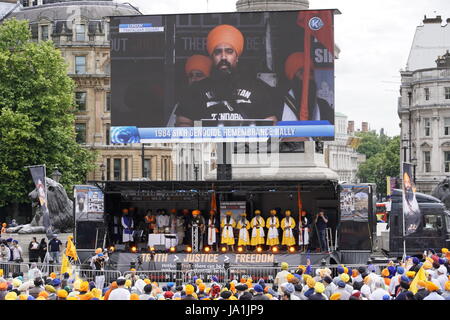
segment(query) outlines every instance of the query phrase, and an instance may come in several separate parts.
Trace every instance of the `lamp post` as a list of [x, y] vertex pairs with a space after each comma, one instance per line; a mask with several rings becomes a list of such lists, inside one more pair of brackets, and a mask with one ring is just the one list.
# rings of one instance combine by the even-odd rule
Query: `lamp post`
[[53, 180], [58, 183], [59, 183], [60, 179], [62, 175], [61, 171], [60, 173], [57, 167], [55, 167], [55, 168], [51, 175], [50, 175]]
[[104, 164], [103, 163], [99, 165], [102, 176], [102, 180], [105, 180], [105, 169], [106, 169]]
[[402, 139], [402, 143], [403, 155], [403, 162], [407, 162], [406, 157], [406, 151], [408, 147], [408, 144], [409, 140], [407, 139]]
[[199, 165], [198, 164], [194, 164], [194, 170], [195, 176], [195, 180], [198, 181], [198, 180]]

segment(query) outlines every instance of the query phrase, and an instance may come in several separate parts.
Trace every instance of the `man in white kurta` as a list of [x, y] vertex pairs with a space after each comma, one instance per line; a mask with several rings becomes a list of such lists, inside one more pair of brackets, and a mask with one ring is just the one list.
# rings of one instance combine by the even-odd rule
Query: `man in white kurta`
[[122, 211], [123, 215], [121, 219], [122, 229], [123, 227], [122, 237], [122, 241], [128, 248], [130, 242], [134, 241], [133, 240], [133, 231], [134, 225], [133, 218], [129, 215], [128, 210], [129, 209], [123, 209]]
[[207, 221], [207, 241], [206, 241], [209, 246], [215, 246], [217, 251], [217, 243], [218, 223], [218, 217], [217, 219], [215, 210], [210, 210], [210, 215]]
[[307, 250], [309, 243], [309, 222], [306, 215], [306, 211], [301, 211], [301, 215], [299, 221], [299, 240], [298, 244], [300, 247], [300, 251], [307, 251]]
[[168, 215], [167, 214], [165, 210], [160, 210], [159, 213], [156, 218], [158, 233], [165, 233], [166, 228], [169, 227], [170, 227], [170, 216]]

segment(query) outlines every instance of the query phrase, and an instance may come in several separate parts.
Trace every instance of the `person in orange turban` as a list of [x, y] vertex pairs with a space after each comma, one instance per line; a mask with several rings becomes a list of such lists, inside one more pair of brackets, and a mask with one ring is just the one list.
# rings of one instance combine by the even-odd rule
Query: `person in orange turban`
[[187, 59], [185, 66], [185, 72], [188, 78], [188, 82], [190, 86], [193, 83], [204, 79], [210, 76], [212, 61], [209, 57], [202, 55], [194, 55]]
[[209, 78], [190, 86], [181, 99], [175, 112], [176, 116], [175, 127], [194, 127], [194, 121], [209, 119], [219, 121], [228, 120], [265, 119], [276, 122], [279, 111], [283, 104], [281, 95], [277, 94], [274, 89], [259, 79], [238, 72], [239, 57], [243, 54], [245, 43], [244, 35], [234, 26], [223, 24], [215, 27], [209, 32], [206, 41], [206, 49], [212, 61], [212, 66]]
[[238, 57], [242, 54], [244, 46], [244, 37], [240, 31], [236, 27], [229, 25], [224, 24], [214, 27], [209, 33], [207, 37], [207, 49], [208, 53], [212, 56], [217, 47], [222, 44], [226, 44], [232, 47]]

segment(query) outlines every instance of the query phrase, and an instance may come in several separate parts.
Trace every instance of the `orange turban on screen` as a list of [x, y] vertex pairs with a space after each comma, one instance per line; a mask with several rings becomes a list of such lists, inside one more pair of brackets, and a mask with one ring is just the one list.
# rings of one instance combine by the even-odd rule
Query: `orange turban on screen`
[[236, 28], [230, 25], [225, 24], [217, 26], [210, 31], [207, 37], [207, 52], [211, 55], [216, 46], [222, 43], [230, 44], [235, 50], [238, 56], [242, 54], [244, 46], [244, 38], [241, 32]]
[[210, 58], [206, 56], [202, 55], [194, 55], [187, 59], [185, 66], [185, 73], [188, 75], [191, 71], [196, 70], [202, 71], [204, 75], [209, 76], [212, 64], [212, 62]]
[[295, 52], [288, 56], [288, 57], [285, 62], [285, 73], [286, 77], [290, 80], [292, 80], [299, 69], [304, 68], [304, 64], [305, 60], [303, 52]]

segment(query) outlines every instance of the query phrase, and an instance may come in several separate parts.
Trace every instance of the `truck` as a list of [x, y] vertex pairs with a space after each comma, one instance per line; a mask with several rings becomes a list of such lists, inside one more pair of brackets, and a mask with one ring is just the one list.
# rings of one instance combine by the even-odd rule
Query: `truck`
[[[450, 248], [450, 213], [446, 208], [443, 202], [432, 196], [421, 193], [416, 193], [416, 198], [418, 202], [420, 210], [422, 216], [420, 224], [415, 232], [405, 237], [406, 250], [407, 256], [422, 256], [424, 252], [431, 249], [439, 253], [442, 248]], [[381, 232], [381, 239], [379, 248], [388, 258], [398, 258], [403, 256], [403, 207], [402, 190], [394, 189], [391, 199], [392, 203], [388, 221], [386, 225], [386, 230]]]

